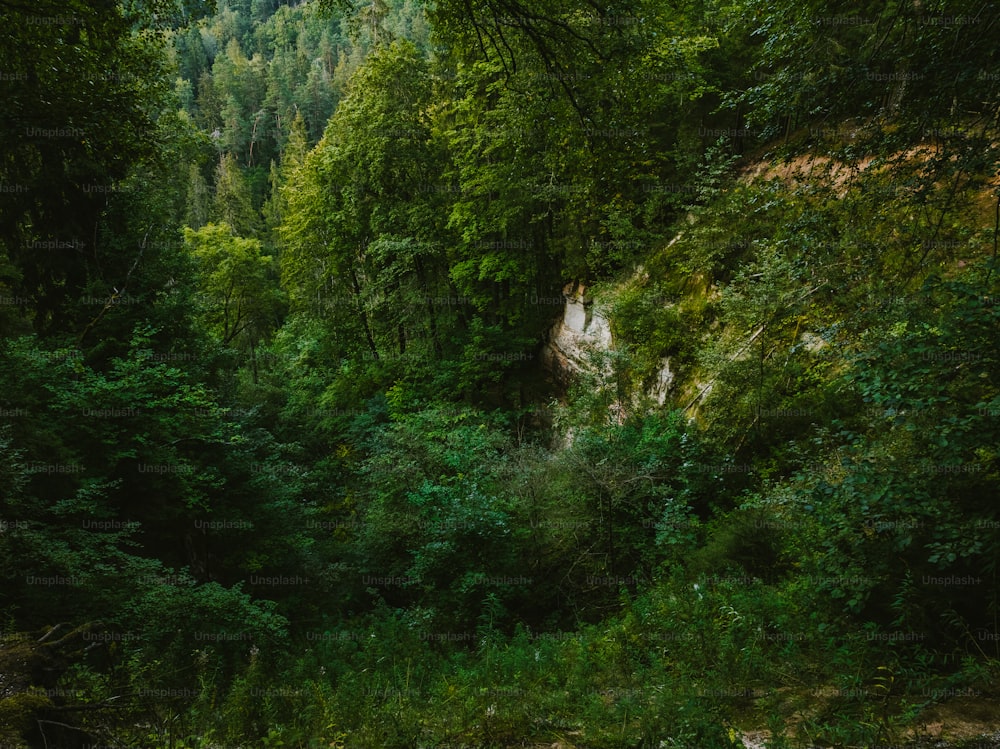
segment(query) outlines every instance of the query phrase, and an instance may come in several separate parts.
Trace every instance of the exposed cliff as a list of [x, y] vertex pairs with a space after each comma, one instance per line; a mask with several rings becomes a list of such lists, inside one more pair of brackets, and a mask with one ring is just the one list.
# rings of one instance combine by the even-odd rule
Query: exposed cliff
[[562, 318], [550, 330], [548, 340], [543, 348], [541, 358], [543, 364], [564, 387], [578, 374], [593, 367], [592, 356], [595, 351], [609, 351], [613, 345], [610, 323], [605, 312], [587, 292], [587, 287], [577, 283], [570, 283], [563, 288], [565, 302]]

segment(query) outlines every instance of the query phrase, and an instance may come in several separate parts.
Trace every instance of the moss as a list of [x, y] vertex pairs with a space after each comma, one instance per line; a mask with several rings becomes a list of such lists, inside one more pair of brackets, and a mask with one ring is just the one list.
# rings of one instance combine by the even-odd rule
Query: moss
[[0, 701], [0, 746], [20, 747], [22, 734], [33, 726], [38, 711], [51, 706], [50, 698], [36, 686], [39, 672], [50, 663], [49, 651], [45, 645], [39, 645], [33, 636], [19, 634], [7, 638], [0, 650], [0, 694], [5, 695]]
[[21, 692], [0, 700], [0, 726], [5, 726], [6, 732], [0, 734], [3, 746], [18, 746], [17, 742], [22, 734], [31, 728], [39, 711], [51, 706], [51, 702], [46, 694], [30, 690]]

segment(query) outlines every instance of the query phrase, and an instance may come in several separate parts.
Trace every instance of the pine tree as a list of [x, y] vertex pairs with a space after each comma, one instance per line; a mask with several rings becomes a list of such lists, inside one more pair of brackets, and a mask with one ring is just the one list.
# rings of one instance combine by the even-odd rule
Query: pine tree
[[185, 225], [193, 229], [199, 229], [208, 222], [211, 197], [209, 187], [198, 166], [192, 163], [189, 167], [189, 176], [186, 208], [184, 221]]
[[309, 150], [309, 145], [305, 122], [301, 112], [297, 112], [291, 126], [287, 141], [281, 155], [280, 166], [272, 159], [269, 176], [270, 194], [262, 209], [269, 232], [274, 232], [281, 224], [288, 207], [288, 196], [284, 188], [302, 166]]
[[227, 223], [238, 237], [256, 237], [261, 230], [261, 217], [253, 206], [249, 186], [233, 155], [228, 153], [223, 155], [216, 170], [215, 194], [211, 214], [212, 220], [218, 223]]

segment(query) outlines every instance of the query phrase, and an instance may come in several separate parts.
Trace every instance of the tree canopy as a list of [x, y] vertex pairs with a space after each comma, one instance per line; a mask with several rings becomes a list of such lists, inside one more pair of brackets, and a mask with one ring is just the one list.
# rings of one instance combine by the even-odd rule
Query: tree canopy
[[968, 734], [995, 730], [975, 716], [997, 714], [1000, 395], [997, 7], [963, 0], [906, 4], [664, 0], [217, 0], [0, 0], [0, 614], [0, 744], [4, 747], [402, 747], [441, 746], [734, 747], [921, 746], [924, 726], [940, 723], [948, 747], [965, 747], [947, 726], [960, 717]]

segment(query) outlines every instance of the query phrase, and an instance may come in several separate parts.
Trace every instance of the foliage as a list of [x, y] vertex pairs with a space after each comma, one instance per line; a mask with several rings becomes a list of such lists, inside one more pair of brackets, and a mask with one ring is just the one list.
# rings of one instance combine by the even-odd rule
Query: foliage
[[189, 229], [185, 231], [186, 246], [197, 264], [201, 288], [197, 298], [203, 311], [205, 328], [212, 332], [224, 347], [246, 340], [251, 348], [279, 324], [283, 300], [277, 285], [277, 275], [273, 258], [262, 254], [261, 241], [234, 236], [230, 225], [224, 224], [209, 224], [196, 231]]
[[[773, 745], [900, 745], [924, 709], [966, 688], [990, 690], [1000, 662], [998, 615], [998, 278], [996, 13], [970, 3], [877, 4], [538, 0], [307, 2], [264, 0], [34, 3], [0, 0], [6, 20], [0, 35], [0, 241], [0, 743], [22, 745], [363, 747], [565, 745], [604, 747], [741, 747], [741, 729], [770, 727]], [[565, 309], [564, 289], [586, 285], [611, 329], [609, 348], [587, 345], [595, 307]], [[568, 356], [559, 378], [541, 364]]]

